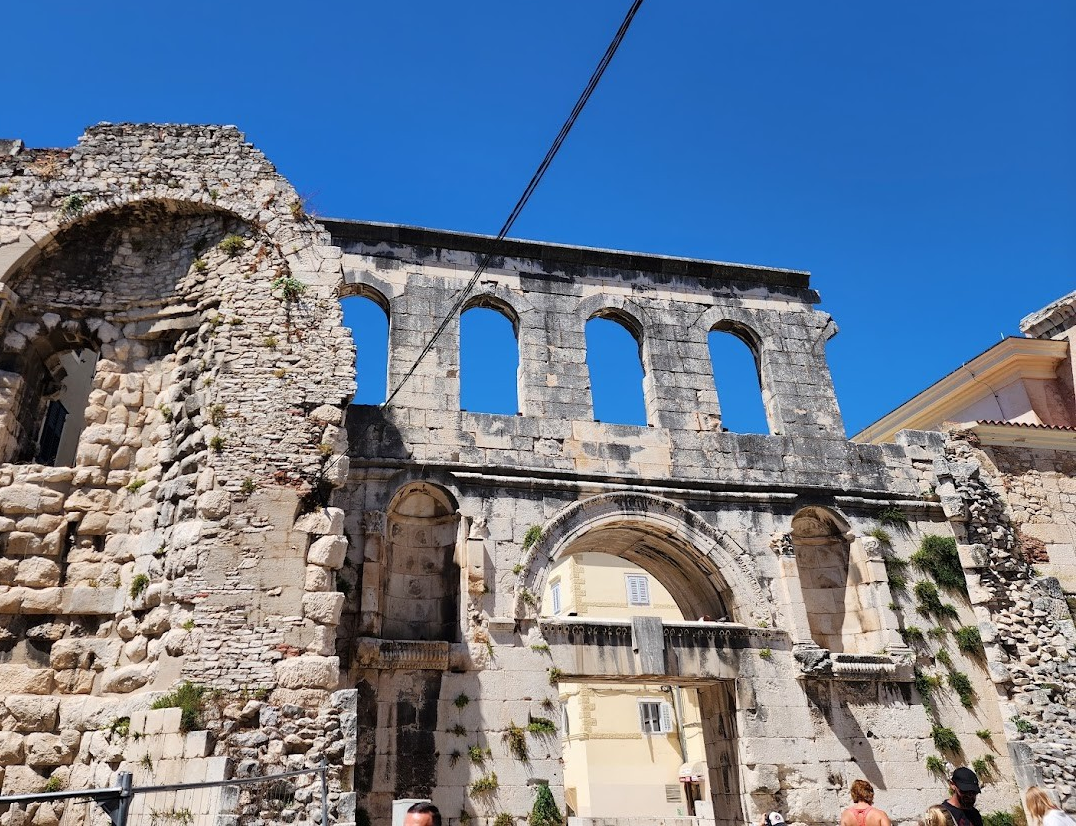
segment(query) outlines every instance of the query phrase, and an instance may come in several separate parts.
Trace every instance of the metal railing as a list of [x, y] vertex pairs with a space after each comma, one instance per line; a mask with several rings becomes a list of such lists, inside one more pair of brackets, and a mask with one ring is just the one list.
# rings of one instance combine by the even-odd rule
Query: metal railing
[[303, 777], [317, 776], [320, 796], [320, 826], [328, 826], [329, 811], [327, 766], [323, 765], [272, 775], [226, 780], [133, 787], [131, 772], [118, 772], [116, 786], [105, 788], [45, 792], [0, 796], [0, 811], [7, 812], [13, 806], [24, 807], [29, 812], [43, 805], [52, 806], [61, 826], [179, 826], [259, 826], [263, 824], [307, 820], [306, 816], [299, 817], [300, 806], [305, 811], [316, 793], [312, 783], [300, 782]]

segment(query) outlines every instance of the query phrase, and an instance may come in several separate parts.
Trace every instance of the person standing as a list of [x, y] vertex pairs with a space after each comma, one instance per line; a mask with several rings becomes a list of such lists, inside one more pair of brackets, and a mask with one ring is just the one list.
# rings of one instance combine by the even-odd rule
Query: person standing
[[1074, 821], [1054, 803], [1045, 790], [1037, 786], [1032, 786], [1024, 793], [1028, 811], [1036, 826], [1074, 826]]
[[854, 805], [843, 810], [840, 819], [840, 826], [891, 826], [890, 819], [886, 812], [873, 806], [874, 798], [874, 788], [866, 779], [857, 779], [851, 785], [850, 794]]
[[949, 783], [950, 797], [941, 804], [952, 817], [957, 826], [983, 826], [982, 816], [975, 806], [980, 789], [979, 781], [975, 772], [966, 767], [960, 767], [954, 771]]

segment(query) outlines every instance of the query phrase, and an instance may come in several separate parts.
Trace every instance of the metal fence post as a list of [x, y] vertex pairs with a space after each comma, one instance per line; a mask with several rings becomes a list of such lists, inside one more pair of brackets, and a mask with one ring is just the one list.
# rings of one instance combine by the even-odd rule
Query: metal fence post
[[327, 763], [323, 760], [320, 767], [321, 787], [321, 826], [328, 826], [328, 799], [327, 776]]
[[94, 798], [110, 818], [113, 826], [126, 826], [132, 797], [132, 774], [128, 772], [118, 772], [117, 779], [119, 789], [118, 793]]

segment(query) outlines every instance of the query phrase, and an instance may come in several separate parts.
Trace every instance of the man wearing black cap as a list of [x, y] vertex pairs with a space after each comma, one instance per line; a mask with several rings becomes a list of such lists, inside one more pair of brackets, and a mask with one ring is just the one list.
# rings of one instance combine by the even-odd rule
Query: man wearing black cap
[[980, 791], [980, 785], [976, 774], [970, 769], [966, 767], [960, 767], [954, 771], [949, 784], [951, 795], [949, 799], [941, 804], [949, 813], [957, 826], [984, 826], [981, 815], [975, 807], [976, 799]]

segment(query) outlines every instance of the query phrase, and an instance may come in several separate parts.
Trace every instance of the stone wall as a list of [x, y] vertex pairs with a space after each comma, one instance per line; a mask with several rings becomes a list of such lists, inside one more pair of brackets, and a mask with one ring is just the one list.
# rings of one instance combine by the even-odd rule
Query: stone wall
[[[264, 691], [272, 713], [296, 720], [325, 713], [339, 681], [333, 647], [342, 595], [335, 591], [335, 570], [342, 560], [342, 514], [326, 507], [330, 490], [346, 471], [341, 413], [353, 389], [353, 344], [335, 297], [341, 257], [323, 230], [306, 216], [291, 186], [231, 127], [98, 125], [69, 150], [29, 150], [15, 142], [0, 163], [0, 363], [4, 404], [0, 422], [0, 606], [5, 730], [59, 739], [46, 760], [37, 745], [6, 750], [3, 792], [43, 789], [53, 766], [73, 766], [63, 783], [100, 783], [132, 759], [130, 742], [118, 743], [113, 722], [136, 716], [183, 678], [231, 694]], [[86, 349], [98, 355], [74, 463], [66, 468], [37, 464], [39, 424], [63, 378], [58, 357]], [[225, 720], [202, 758], [256, 763], [261, 772], [307, 759], [318, 738], [312, 734], [293, 748], [296, 725], [263, 723], [264, 748], [234, 743]]]

